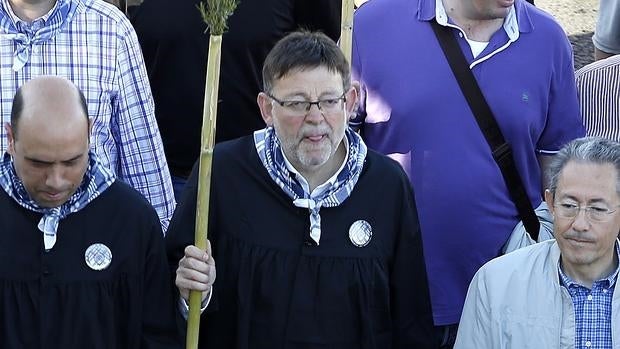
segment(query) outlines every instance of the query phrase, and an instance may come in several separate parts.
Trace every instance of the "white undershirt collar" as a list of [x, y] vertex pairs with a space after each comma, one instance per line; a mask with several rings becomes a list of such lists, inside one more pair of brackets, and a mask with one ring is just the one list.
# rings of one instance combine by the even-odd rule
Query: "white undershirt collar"
[[[461, 28], [454, 24], [449, 22], [449, 19], [445, 10], [442, 0], [435, 0], [436, 8], [436, 20], [440, 25], [452, 27], [459, 29], [467, 41], [475, 58], [485, 49], [489, 42], [478, 42], [468, 39], [465, 32]], [[509, 38], [509, 42], [515, 42], [519, 37], [519, 29], [514, 3], [510, 8], [509, 12], [503, 23], [503, 27]], [[481, 45], [483, 49], [480, 49]]]

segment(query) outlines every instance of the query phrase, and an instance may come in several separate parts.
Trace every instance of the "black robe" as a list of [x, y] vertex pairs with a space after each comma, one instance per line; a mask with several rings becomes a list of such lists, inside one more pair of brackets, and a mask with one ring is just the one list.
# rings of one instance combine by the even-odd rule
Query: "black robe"
[[[320, 209], [322, 233], [319, 246], [309, 238], [309, 210], [293, 206], [291, 199], [273, 182], [260, 162], [251, 136], [217, 145], [214, 153], [209, 229], [217, 271], [212, 300], [202, 317], [200, 347], [211, 349], [339, 348], [337, 349], [435, 348], [431, 310], [419, 228], [412, 191], [408, 179], [397, 163], [370, 150], [361, 176], [351, 196], [339, 207]], [[176, 269], [184, 247], [193, 241], [197, 183], [197, 175], [194, 169], [183, 200], [174, 215], [166, 237], [171, 269]], [[349, 228], [357, 220], [366, 220], [372, 227], [373, 236], [366, 247], [357, 247], [350, 241]]]
[[[7, 349], [53, 348], [72, 349], [94, 349], [181, 348], [180, 339], [174, 322], [176, 310], [166, 261], [163, 237], [158, 217], [148, 202], [138, 193], [122, 182], [116, 181], [113, 185], [81, 210], [68, 216], [60, 221], [55, 246], [46, 253], [43, 243], [43, 234], [37, 227], [41, 214], [22, 208], [0, 188], [0, 348]], [[94, 243], [102, 243], [112, 251], [112, 261], [106, 269], [99, 271], [91, 269], [85, 261], [85, 250]]]

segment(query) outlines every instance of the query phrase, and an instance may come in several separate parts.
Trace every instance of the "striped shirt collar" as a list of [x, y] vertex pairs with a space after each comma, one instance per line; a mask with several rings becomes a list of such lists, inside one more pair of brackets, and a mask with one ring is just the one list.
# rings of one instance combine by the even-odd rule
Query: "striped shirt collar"
[[[604, 278], [594, 281], [593, 285], [596, 283], [601, 283], [605, 284], [609, 288], [613, 287], [616, 281], [617, 281], [617, 277], [620, 271], [620, 248], [617, 241], [615, 247], [616, 254], [618, 258], [618, 263], [615, 270], [608, 277]], [[560, 277], [561, 285], [568, 289], [572, 286], [577, 286], [586, 287], [571, 279], [562, 269], [561, 264], [561, 257], [558, 261], [558, 270]]]

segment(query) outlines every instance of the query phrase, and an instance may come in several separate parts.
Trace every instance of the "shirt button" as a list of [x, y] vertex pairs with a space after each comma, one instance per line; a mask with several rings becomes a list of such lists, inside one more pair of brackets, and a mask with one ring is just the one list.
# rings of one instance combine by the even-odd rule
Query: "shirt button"
[[585, 344], [586, 347], [591, 347], [592, 343], [590, 341], [586, 341]]
[[593, 297], [591, 294], [587, 296], [587, 300], [592, 301]]
[[464, 33], [460, 32], [458, 33], [459, 37], [463, 38], [463, 34]]
[[608, 289], [603, 289], [602, 291], [603, 293], [607, 293], [608, 291]]

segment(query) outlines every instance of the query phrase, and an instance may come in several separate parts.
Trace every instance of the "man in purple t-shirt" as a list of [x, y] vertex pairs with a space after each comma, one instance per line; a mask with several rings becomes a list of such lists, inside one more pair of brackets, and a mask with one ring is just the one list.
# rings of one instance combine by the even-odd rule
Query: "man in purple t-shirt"
[[369, 147], [389, 155], [401, 163], [414, 186], [422, 230], [435, 325], [445, 347], [452, 347], [469, 282], [480, 265], [499, 255], [512, 230], [519, 221], [516, 207], [510, 197], [500, 171], [430, 27], [430, 20], [451, 28], [506, 139], [511, 144], [516, 164], [533, 207], [542, 203], [543, 171], [549, 158], [567, 142], [584, 134], [575, 87], [571, 46], [562, 28], [546, 13], [521, 0], [385, 0], [367, 2], [355, 14], [352, 63], [355, 79], [361, 82], [361, 109], [353, 124], [360, 126]]

